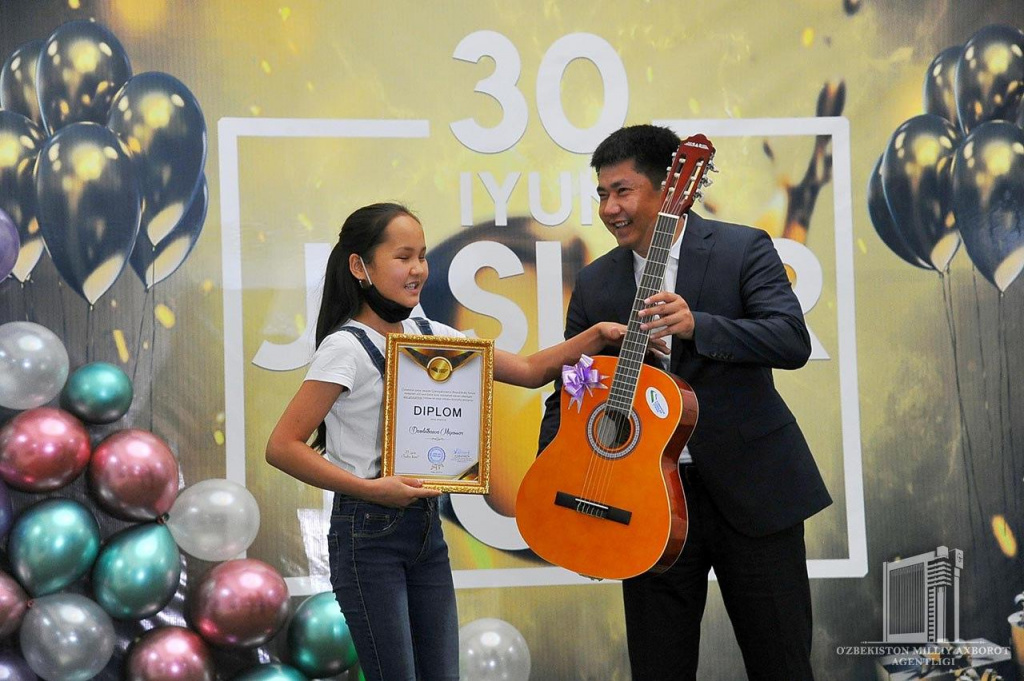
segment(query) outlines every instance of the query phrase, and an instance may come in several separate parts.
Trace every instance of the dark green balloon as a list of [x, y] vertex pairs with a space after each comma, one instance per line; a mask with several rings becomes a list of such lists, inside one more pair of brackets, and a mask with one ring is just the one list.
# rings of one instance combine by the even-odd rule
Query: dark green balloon
[[115, 619], [140, 619], [154, 615], [164, 608], [174, 595], [178, 587], [181, 569], [181, 556], [169, 530], [162, 524], [150, 523], [125, 529], [113, 536], [102, 550], [93, 569], [93, 587], [96, 600], [103, 609]]
[[255, 668], [236, 677], [235, 681], [307, 681], [307, 677], [297, 670], [287, 665], [277, 664], [267, 664]]
[[53, 498], [39, 502], [25, 510], [16, 521], [9, 536], [8, 554], [14, 575], [32, 596], [37, 597], [57, 592], [86, 574], [92, 566], [99, 552], [100, 536], [98, 524], [92, 514], [82, 503], [69, 499]]
[[114, 365], [103, 362], [95, 362], [83, 366], [74, 371], [68, 379], [61, 395], [61, 406], [86, 423], [95, 424], [108, 424], [120, 418], [130, 409], [133, 398], [133, 388], [130, 380], [123, 370]]
[[325, 592], [309, 597], [299, 606], [289, 626], [287, 639], [290, 658], [293, 664], [310, 677], [317, 678], [337, 675], [355, 665], [357, 661], [356, 651], [344, 616], [332, 592]]

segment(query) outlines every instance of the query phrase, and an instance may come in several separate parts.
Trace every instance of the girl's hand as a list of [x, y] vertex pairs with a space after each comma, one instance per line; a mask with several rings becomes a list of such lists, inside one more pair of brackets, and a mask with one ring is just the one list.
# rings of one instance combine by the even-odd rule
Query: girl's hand
[[367, 500], [384, 506], [403, 508], [420, 498], [437, 497], [442, 493], [438, 490], [425, 488], [421, 480], [414, 478], [398, 476], [388, 476], [370, 480], [370, 490], [367, 496]]
[[[613, 322], [600, 322], [596, 326], [604, 345], [619, 346], [625, 336], [627, 329], [625, 325]], [[657, 338], [651, 338], [648, 343], [648, 349], [658, 355], [667, 356], [669, 352], [669, 348], [667, 344], [661, 337]]]

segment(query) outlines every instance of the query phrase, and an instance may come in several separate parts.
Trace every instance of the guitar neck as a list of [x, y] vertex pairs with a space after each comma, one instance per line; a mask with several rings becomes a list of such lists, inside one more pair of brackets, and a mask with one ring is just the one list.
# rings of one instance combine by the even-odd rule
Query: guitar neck
[[635, 393], [642, 364], [647, 352], [650, 331], [641, 330], [638, 312], [648, 307], [643, 301], [662, 290], [665, 271], [677, 224], [680, 217], [660, 212], [632, 307], [625, 336], [622, 343], [617, 366], [607, 402], [609, 408], [626, 414], [630, 412]]

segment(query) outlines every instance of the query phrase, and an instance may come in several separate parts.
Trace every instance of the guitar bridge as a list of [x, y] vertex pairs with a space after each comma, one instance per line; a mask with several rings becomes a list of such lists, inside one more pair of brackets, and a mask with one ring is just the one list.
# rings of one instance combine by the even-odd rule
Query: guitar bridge
[[555, 505], [570, 509], [586, 515], [627, 525], [630, 523], [632, 513], [627, 510], [604, 504], [578, 496], [560, 491], [556, 492]]

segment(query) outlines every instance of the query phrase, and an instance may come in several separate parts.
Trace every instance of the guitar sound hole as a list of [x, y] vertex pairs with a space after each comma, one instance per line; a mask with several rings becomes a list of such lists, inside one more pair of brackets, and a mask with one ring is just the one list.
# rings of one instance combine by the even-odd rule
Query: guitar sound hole
[[606, 410], [597, 425], [596, 439], [601, 446], [612, 452], [623, 448], [629, 443], [632, 430], [629, 415], [610, 410]]

